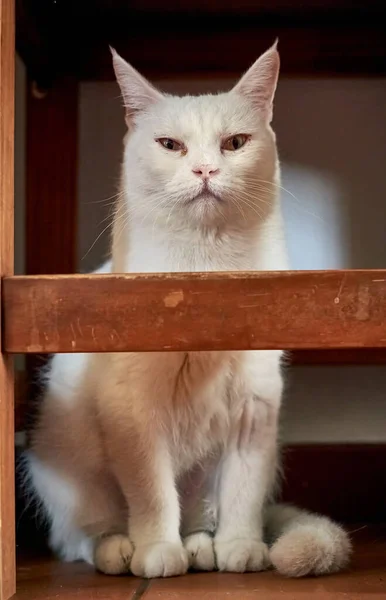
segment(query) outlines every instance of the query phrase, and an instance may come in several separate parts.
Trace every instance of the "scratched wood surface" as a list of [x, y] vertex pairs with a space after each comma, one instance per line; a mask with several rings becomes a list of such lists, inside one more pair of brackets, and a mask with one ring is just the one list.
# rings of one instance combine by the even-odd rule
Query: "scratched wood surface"
[[[14, 0], [0, 0], [0, 292], [2, 292], [2, 277], [13, 273], [14, 246], [13, 232], [14, 224], [14, 61], [15, 57], [14, 44]], [[7, 600], [15, 593], [15, 530], [14, 449], [14, 382], [12, 358], [4, 354], [4, 348], [1, 344], [2, 331], [0, 331], [1, 354], [0, 359], [0, 600]], [[0, 314], [4, 313], [1, 299]]]
[[346, 348], [386, 348], [386, 270], [361, 271], [288, 272], [264, 273], [223, 273], [156, 275], [131, 275], [10, 277], [4, 280], [5, 347], [8, 352], [47, 353], [59, 351], [65, 352], [161, 351], [214, 350]]

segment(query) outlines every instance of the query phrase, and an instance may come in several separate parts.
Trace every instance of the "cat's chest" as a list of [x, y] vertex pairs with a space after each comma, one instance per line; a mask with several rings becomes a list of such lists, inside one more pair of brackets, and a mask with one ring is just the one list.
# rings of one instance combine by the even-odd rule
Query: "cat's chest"
[[152, 244], [144, 239], [132, 244], [128, 253], [125, 267], [128, 272], [187, 272], [241, 270], [249, 270], [253, 268], [254, 256], [248, 243], [228, 237], [220, 239], [212, 237], [195, 237], [191, 239], [181, 240], [176, 239], [170, 234], [168, 238], [152, 239]]
[[171, 453], [176, 463], [177, 471], [184, 472], [189, 469], [196, 463], [210, 456], [219, 454], [226, 443], [229, 432], [230, 420], [229, 390], [230, 380], [230, 365], [229, 358], [225, 353], [212, 356], [208, 353], [199, 354], [193, 353], [188, 355], [173, 382], [174, 396], [172, 406], [168, 413], [167, 423]]

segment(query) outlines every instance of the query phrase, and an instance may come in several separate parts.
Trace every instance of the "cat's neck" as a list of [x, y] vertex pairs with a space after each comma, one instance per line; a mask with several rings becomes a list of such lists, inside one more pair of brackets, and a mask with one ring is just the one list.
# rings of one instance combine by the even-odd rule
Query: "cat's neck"
[[286, 256], [279, 203], [277, 203], [269, 217], [262, 223], [241, 227], [213, 227], [205, 229], [171, 228], [161, 227], [154, 224], [136, 224], [132, 222], [125, 231], [114, 231], [113, 242], [113, 272], [186, 272], [209, 271], [228, 271], [286, 269]]

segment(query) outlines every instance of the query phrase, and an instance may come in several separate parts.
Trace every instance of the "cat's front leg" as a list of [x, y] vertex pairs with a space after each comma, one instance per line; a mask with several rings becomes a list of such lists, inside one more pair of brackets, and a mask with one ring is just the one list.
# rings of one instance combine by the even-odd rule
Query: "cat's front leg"
[[[215, 539], [215, 547], [218, 569], [224, 571], [240, 572], [263, 570], [269, 566], [268, 549], [263, 539], [263, 510], [265, 502], [272, 488], [275, 479], [277, 454], [277, 425], [282, 386], [278, 357], [257, 353], [241, 364], [233, 385], [231, 395], [231, 405], [237, 407], [230, 438], [221, 467], [219, 493], [219, 521]], [[260, 354], [262, 361], [258, 360]]]
[[130, 567], [133, 574], [139, 576], [148, 578], [173, 576], [185, 573], [188, 568], [187, 554], [180, 537], [180, 511], [178, 495], [174, 479], [172, 462], [166, 445], [161, 439], [146, 451], [147, 456], [142, 455], [142, 464], [137, 463], [137, 472], [132, 474], [130, 483], [123, 484], [129, 507], [129, 534], [134, 546], [134, 552]]
[[188, 554], [189, 565], [192, 569], [200, 571], [214, 571], [216, 564], [213, 540], [213, 534], [215, 530], [217, 517], [217, 509], [214, 494], [215, 483], [214, 478], [214, 466], [219, 460], [211, 457], [198, 465], [185, 475], [180, 483], [181, 494], [180, 494], [182, 510], [182, 532], [183, 542]]
[[[168, 447], [160, 432], [148, 424], [146, 428], [125, 423], [124, 419], [117, 421], [110, 416], [108, 431], [105, 431], [105, 441], [111, 465], [127, 503], [128, 509], [128, 535], [134, 547], [134, 551], [129, 568], [134, 575], [149, 578], [175, 576], [185, 573], [188, 568], [187, 553], [180, 538], [180, 511], [179, 500], [174, 478], [173, 466]], [[109, 544], [110, 562], [114, 559], [114, 549]], [[120, 549], [117, 545], [117, 561], [119, 557]]]

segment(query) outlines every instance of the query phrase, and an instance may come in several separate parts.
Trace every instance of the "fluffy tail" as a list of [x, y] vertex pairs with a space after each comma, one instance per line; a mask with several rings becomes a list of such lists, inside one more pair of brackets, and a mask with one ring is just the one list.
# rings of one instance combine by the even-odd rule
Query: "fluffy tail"
[[301, 577], [307, 575], [318, 575], [336, 572], [342, 569], [348, 564], [351, 554], [351, 544], [348, 534], [337, 524], [328, 518], [299, 509], [289, 505], [275, 504], [267, 507], [266, 518], [266, 524], [267, 536], [270, 543], [270, 556], [272, 564], [280, 574], [290, 577]]

